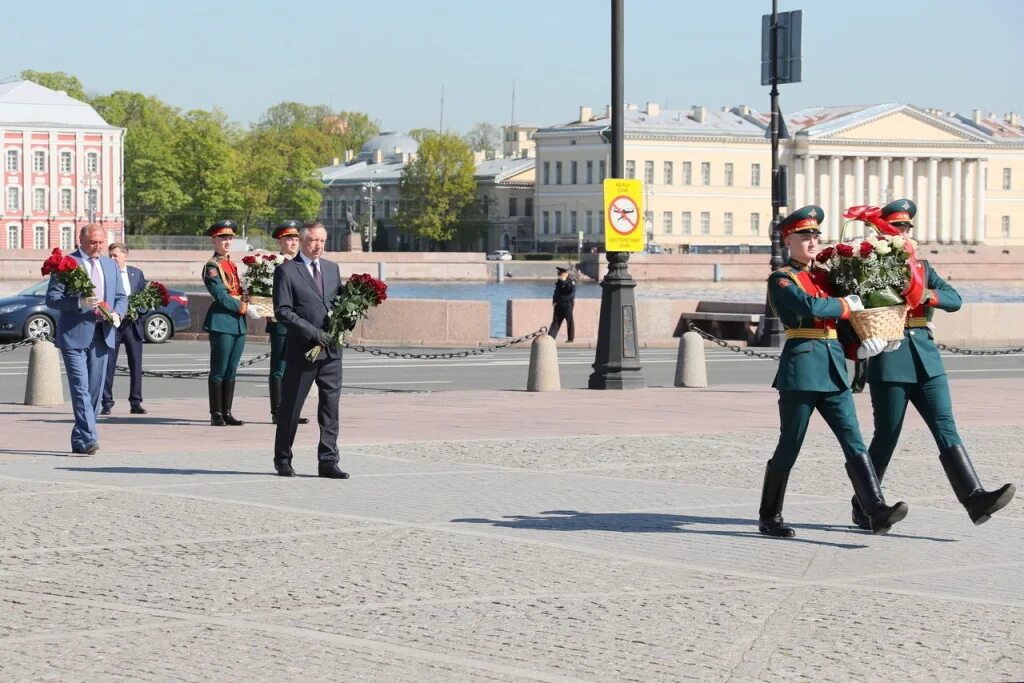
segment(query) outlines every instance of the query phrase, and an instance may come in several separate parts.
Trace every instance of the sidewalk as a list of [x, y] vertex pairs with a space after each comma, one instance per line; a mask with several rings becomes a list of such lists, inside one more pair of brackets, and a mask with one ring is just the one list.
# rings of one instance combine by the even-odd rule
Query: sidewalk
[[[0, 667], [5, 679], [372, 680], [402, 681], [565, 680], [1019, 680], [1024, 678], [1024, 509], [1019, 499], [981, 528], [972, 526], [949, 490], [928, 433], [913, 411], [885, 484], [890, 498], [908, 501], [911, 516], [885, 537], [849, 528], [849, 489], [837, 444], [816, 417], [792, 478], [785, 514], [799, 535], [791, 541], [768, 539], [755, 532], [759, 483], [777, 433], [776, 393], [764, 386], [699, 390], [391, 393], [342, 396], [342, 465], [354, 478], [341, 482], [315, 478], [316, 424], [300, 427], [295, 463], [299, 478], [270, 477], [273, 428], [263, 398], [236, 400], [238, 418], [262, 420], [239, 428], [210, 428], [204, 400], [147, 401], [148, 415], [102, 418], [100, 454], [69, 457], [70, 407], [51, 409], [0, 404], [0, 572]], [[960, 429], [985, 484], [1023, 481], [1021, 403], [1024, 380], [959, 380], [952, 384]], [[868, 398], [860, 395], [857, 409], [870, 437]], [[314, 401], [303, 411], [315, 423]]]

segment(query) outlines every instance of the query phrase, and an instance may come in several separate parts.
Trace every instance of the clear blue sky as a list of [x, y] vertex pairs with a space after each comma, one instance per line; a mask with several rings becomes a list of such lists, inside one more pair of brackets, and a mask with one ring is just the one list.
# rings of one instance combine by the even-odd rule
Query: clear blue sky
[[[94, 5], [56, 0], [47, 3], [5, 2], [0, 53], [0, 79], [27, 69], [67, 71], [79, 77], [91, 93], [123, 89], [146, 92], [184, 109], [222, 107], [236, 122], [254, 122], [267, 107], [286, 99], [370, 113], [385, 129], [436, 128], [439, 122], [441, 85], [445, 86], [445, 128], [460, 133], [479, 121], [506, 124], [511, 117], [511, 91], [515, 80], [517, 122], [549, 126], [573, 119], [581, 103], [602, 111], [609, 98], [609, 0], [522, 0], [500, 3], [487, 0], [322, 0], [316, 3], [274, 0], [177, 0], [170, 2], [100, 0]], [[1024, 111], [1024, 40], [1024, 0], [779, 0], [779, 11], [804, 10], [804, 82], [780, 88], [784, 113], [808, 106], [897, 102], [953, 110]], [[767, 111], [769, 89], [759, 86], [760, 16], [771, 11], [770, 0], [626, 0], [626, 100], [632, 102], [655, 101], [672, 108], [745, 104]], [[48, 35], [38, 35], [48, 21]]]

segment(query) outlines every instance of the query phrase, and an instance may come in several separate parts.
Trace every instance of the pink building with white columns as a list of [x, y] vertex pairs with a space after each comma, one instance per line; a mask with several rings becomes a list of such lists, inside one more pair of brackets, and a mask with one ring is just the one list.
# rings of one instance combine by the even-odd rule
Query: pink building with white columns
[[123, 149], [124, 129], [108, 125], [90, 105], [29, 81], [19, 80], [0, 84], [0, 142], [2, 149], [0, 172], [0, 249], [28, 249], [49, 250], [57, 246], [66, 251], [75, 248], [79, 228], [92, 220], [107, 229], [109, 241], [122, 241], [124, 236], [123, 195]]

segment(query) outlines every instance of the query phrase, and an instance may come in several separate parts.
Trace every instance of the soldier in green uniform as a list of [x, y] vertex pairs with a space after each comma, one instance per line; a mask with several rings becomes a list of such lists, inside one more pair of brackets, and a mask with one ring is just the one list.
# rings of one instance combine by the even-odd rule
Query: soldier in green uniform
[[236, 224], [230, 220], [219, 220], [207, 230], [214, 247], [214, 254], [204, 266], [204, 283], [212, 298], [202, 329], [208, 333], [211, 350], [210, 370], [208, 384], [211, 426], [241, 426], [243, 422], [233, 417], [232, 408], [235, 385], [235, 376], [245, 343], [247, 329], [246, 316], [259, 317], [258, 311], [249, 311], [248, 296], [242, 292], [238, 270], [229, 255]]
[[[1015, 485], [1008, 483], [993, 491], [986, 491], [982, 486], [956, 428], [946, 373], [929, 324], [935, 309], [955, 313], [961, 306], [961, 297], [954, 288], [942, 279], [926, 261], [919, 261], [927, 288], [923, 302], [908, 314], [903, 340], [893, 352], [882, 354], [868, 361], [866, 379], [870, 386], [875, 430], [869, 451], [879, 481], [884, 476], [900, 435], [909, 402], [913, 404], [931, 431], [939, 450], [939, 459], [955, 494], [975, 525], [988, 521], [991, 515], [1008, 504], [1015, 494]], [[883, 207], [881, 217], [906, 235], [913, 227], [912, 220], [916, 214], [916, 205], [910, 199], [899, 199]], [[855, 496], [853, 500], [853, 523], [865, 529], [869, 523]]]
[[[906, 503], [887, 506], [861, 434], [849, 386], [844, 351], [837, 338], [836, 322], [849, 317], [850, 312], [864, 309], [859, 297], [836, 298], [829, 295], [823, 271], [814, 267], [824, 210], [816, 206], [807, 206], [793, 212], [780, 223], [780, 232], [791, 255], [789, 264], [771, 274], [768, 281], [768, 301], [785, 328], [786, 340], [773, 386], [779, 391], [780, 435], [777, 447], [765, 470], [759, 513], [759, 531], [770, 536], [792, 537], [796, 532], [782, 520], [782, 507], [789, 474], [795, 463], [812, 414], [816, 410], [821, 414], [841, 444], [846, 460], [846, 469], [874, 533], [883, 533], [907, 515]], [[881, 352], [881, 342], [866, 347]]]
[[[269, 392], [272, 423], [277, 424], [277, 416], [282, 394], [282, 385], [285, 368], [285, 345], [287, 334], [287, 329], [285, 325], [272, 319], [268, 319], [266, 329], [270, 344], [270, 359]], [[278, 226], [271, 235], [278, 241], [280, 254], [288, 259], [295, 257], [299, 250], [299, 230], [301, 223], [295, 220], [288, 220]], [[300, 417], [298, 423], [303, 424], [308, 423], [308, 419]]]

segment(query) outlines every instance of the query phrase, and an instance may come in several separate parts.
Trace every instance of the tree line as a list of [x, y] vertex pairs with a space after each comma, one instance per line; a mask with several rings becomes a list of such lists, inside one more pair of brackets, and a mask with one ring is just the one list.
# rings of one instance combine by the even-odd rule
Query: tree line
[[[109, 124], [127, 129], [124, 141], [124, 203], [126, 230], [131, 234], [200, 235], [216, 219], [228, 216], [251, 229], [267, 228], [287, 219], [316, 217], [323, 197], [320, 169], [349, 150], [357, 151], [381, 130], [378, 122], [366, 113], [286, 101], [270, 106], [255, 124], [247, 127], [231, 121], [221, 109], [183, 111], [151, 95], [121, 90], [106, 94], [87, 94], [79, 78], [65, 73], [25, 70], [20, 77], [90, 104]], [[424, 129], [410, 131], [420, 144], [419, 156], [406, 166], [401, 183], [402, 201], [397, 223], [410, 236], [427, 238], [440, 244], [469, 239], [484, 229], [476, 208], [473, 151], [493, 150], [499, 142], [498, 129], [486, 123], [474, 126], [466, 137]]]

